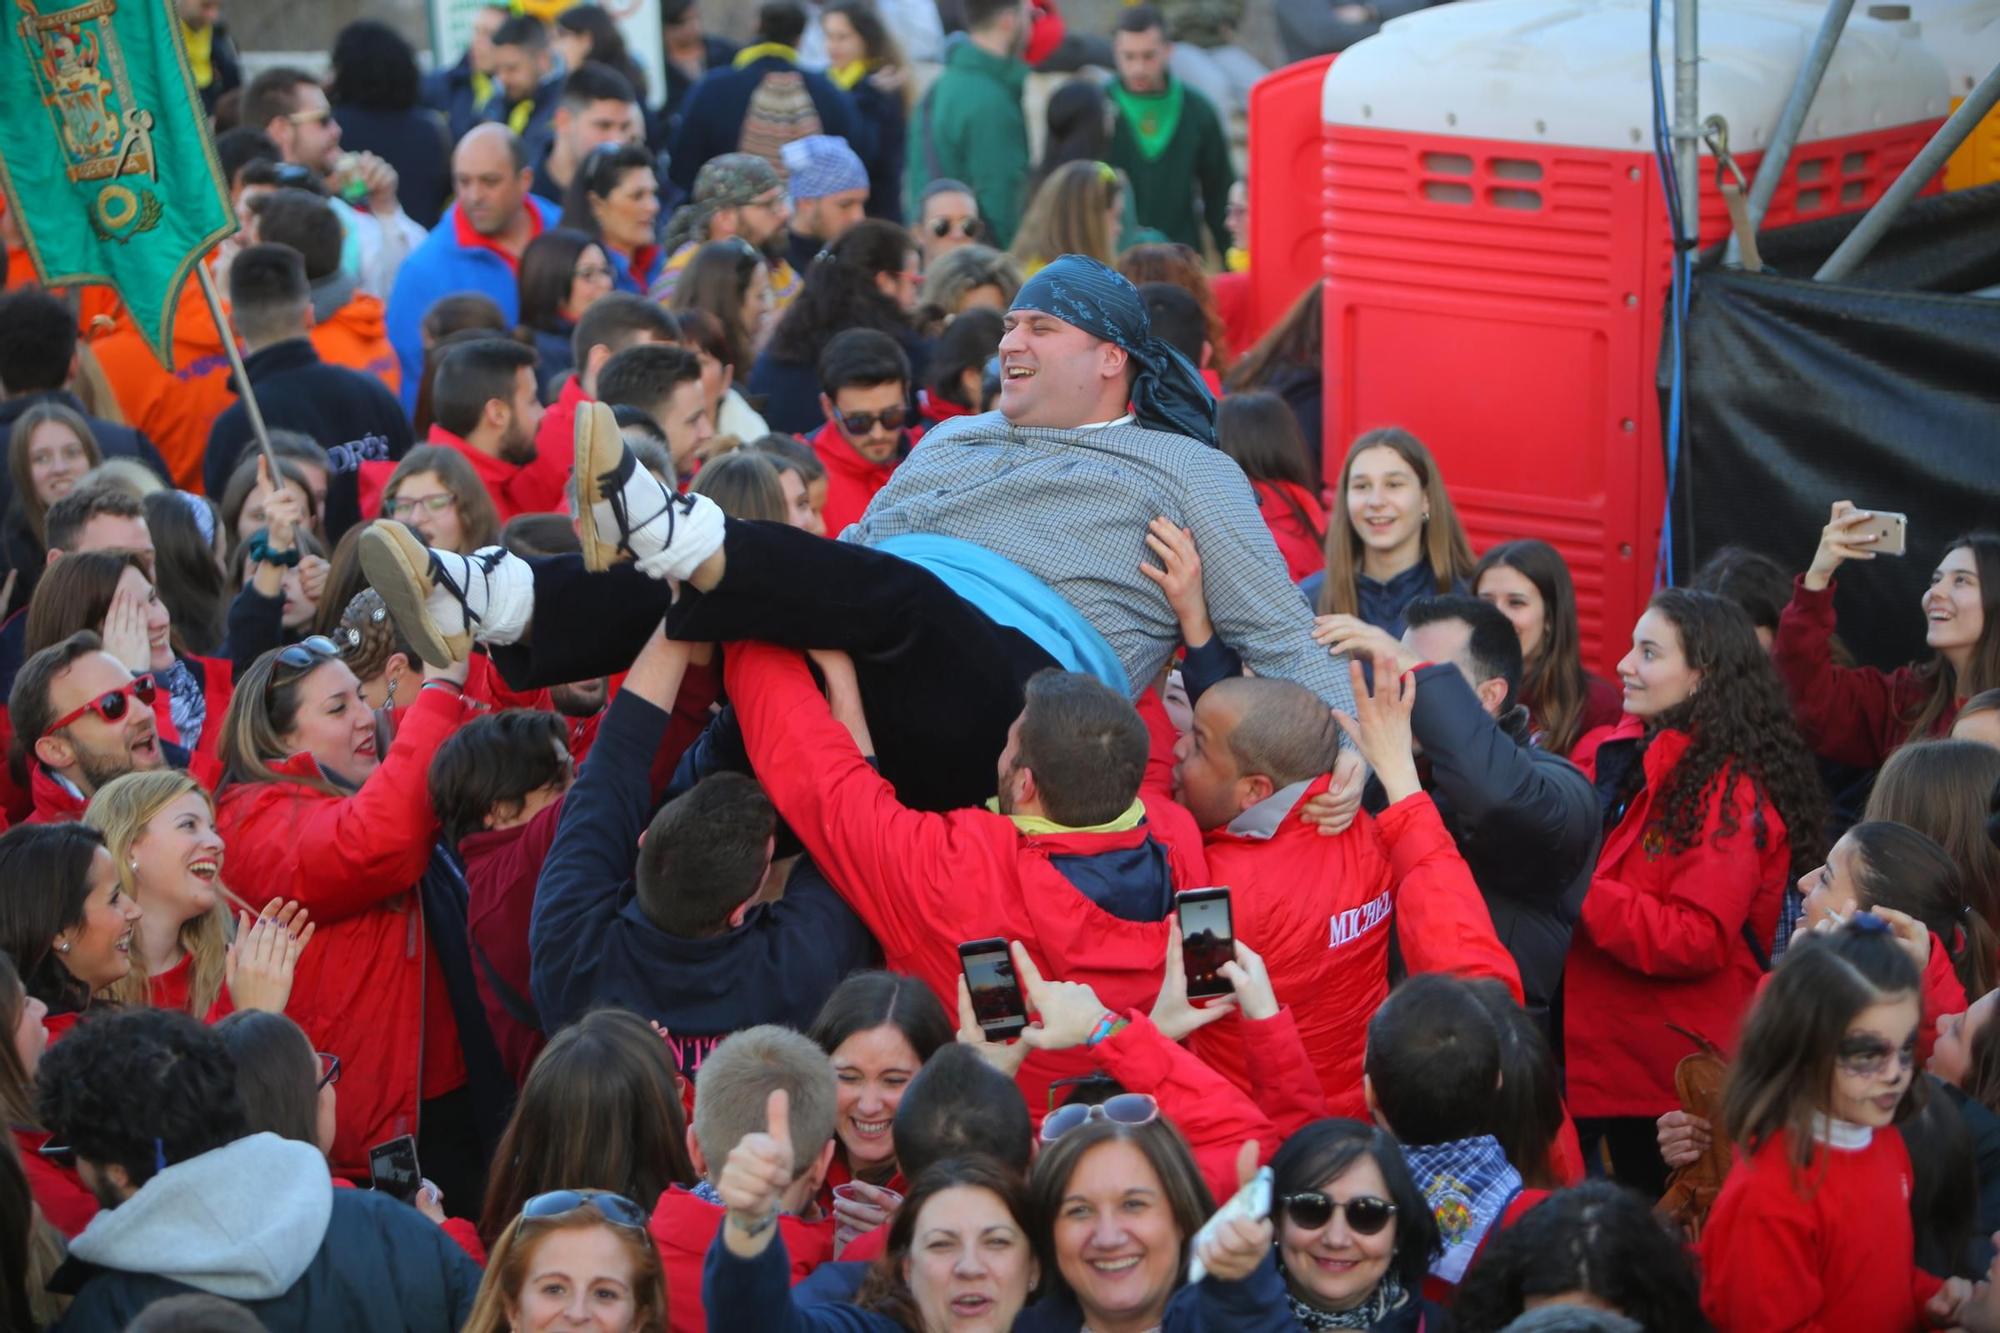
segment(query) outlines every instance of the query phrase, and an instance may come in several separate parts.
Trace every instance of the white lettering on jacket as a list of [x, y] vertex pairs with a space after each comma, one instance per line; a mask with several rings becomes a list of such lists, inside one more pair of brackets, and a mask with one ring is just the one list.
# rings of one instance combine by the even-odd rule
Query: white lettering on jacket
[[1357, 908], [1347, 909], [1331, 916], [1329, 948], [1338, 948], [1375, 929], [1388, 919], [1392, 908], [1391, 894], [1385, 890], [1381, 895]]

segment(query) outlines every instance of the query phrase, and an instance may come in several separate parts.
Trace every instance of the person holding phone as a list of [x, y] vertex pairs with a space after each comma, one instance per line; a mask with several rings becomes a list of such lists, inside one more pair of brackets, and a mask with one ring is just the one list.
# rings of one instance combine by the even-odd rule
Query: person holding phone
[[1973, 694], [2000, 686], [2000, 532], [1974, 532], [1949, 540], [1921, 601], [1932, 659], [1888, 672], [1864, 666], [1842, 667], [1834, 662], [1836, 571], [1850, 560], [1874, 560], [1884, 539], [1882, 516], [1843, 500], [1835, 502], [1811, 564], [1795, 583], [1792, 599], [1781, 613], [1771, 654], [1789, 693], [1800, 731], [1813, 753], [1832, 761], [1874, 770], [1905, 741], [1948, 735], [1961, 705]]

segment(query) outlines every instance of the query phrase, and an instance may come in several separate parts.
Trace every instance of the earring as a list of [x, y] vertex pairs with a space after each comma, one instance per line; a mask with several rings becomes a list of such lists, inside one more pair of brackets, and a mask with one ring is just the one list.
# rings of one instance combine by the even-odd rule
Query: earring
[[128, 867], [131, 871], [136, 872], [138, 868], [136, 857], [135, 857], [128, 860]]
[[385, 701], [385, 707], [393, 707], [398, 686], [400, 681], [400, 677], [389, 677], [387, 681], [387, 691]]
[[58, 951], [64, 954], [68, 954], [72, 947], [71, 942], [67, 941], [60, 941], [57, 945]]

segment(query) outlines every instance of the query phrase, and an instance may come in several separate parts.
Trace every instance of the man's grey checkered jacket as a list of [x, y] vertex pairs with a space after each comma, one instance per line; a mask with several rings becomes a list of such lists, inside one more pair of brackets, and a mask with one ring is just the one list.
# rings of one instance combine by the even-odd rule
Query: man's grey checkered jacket
[[1243, 472], [1226, 454], [1187, 437], [1140, 428], [1127, 417], [1108, 425], [1069, 429], [1013, 427], [998, 412], [949, 420], [926, 435], [842, 539], [872, 545], [906, 534], [933, 534], [965, 540], [1012, 560], [1058, 593], [1100, 633], [1121, 661], [1135, 697], [1152, 683], [1180, 640], [1178, 621], [1162, 592], [1138, 568], [1152, 558], [1144, 540], [1148, 522], [1160, 515], [1192, 531], [1202, 564], [1204, 590], [1215, 631], [1256, 674], [1296, 681], [1351, 715], [1354, 708], [1345, 659], [1332, 657], [1309, 637], [1313, 617], [1286, 570]]

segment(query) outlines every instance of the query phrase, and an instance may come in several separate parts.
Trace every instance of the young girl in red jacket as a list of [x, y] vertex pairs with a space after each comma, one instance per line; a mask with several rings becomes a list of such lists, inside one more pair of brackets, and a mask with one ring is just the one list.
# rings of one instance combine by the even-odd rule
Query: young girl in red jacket
[[1304, 438], [1290, 409], [1277, 393], [1248, 391], [1223, 397], [1218, 407], [1216, 421], [1218, 446], [1241, 465], [1258, 501], [1260, 515], [1270, 530], [1294, 582], [1316, 573], [1323, 567], [1327, 514], [1311, 488], [1311, 470]]
[[1703, 1309], [1720, 1333], [1778, 1329], [1897, 1333], [1952, 1325], [1971, 1288], [1963, 1279], [1940, 1280], [1916, 1267], [1910, 1204], [1913, 1171], [1901, 1136], [1890, 1128], [1918, 1111], [1924, 1094], [1913, 1073], [1920, 1012], [1917, 968], [1884, 921], [1866, 913], [1829, 934], [1804, 938], [1791, 948], [1747, 1022], [1725, 1094], [1723, 1114], [1739, 1153], [1702, 1234]]
[[1711, 594], [1669, 588], [1657, 595], [1633, 631], [1633, 648], [1619, 664], [1626, 716], [1618, 726], [1586, 735], [1575, 757], [1596, 784], [1604, 810], [1604, 840], [1565, 970], [1564, 1024], [1569, 1103], [1589, 1153], [1597, 1142], [1607, 1147], [1615, 1177], [1657, 1199], [1666, 1175], [1655, 1142], [1654, 1120], [1680, 1105], [1672, 1075], [1690, 1044], [1667, 1024], [1700, 1034], [1727, 1052], [1772, 954], [1785, 885], [1818, 861], [1825, 799], [1772, 667], [1741, 608]]

